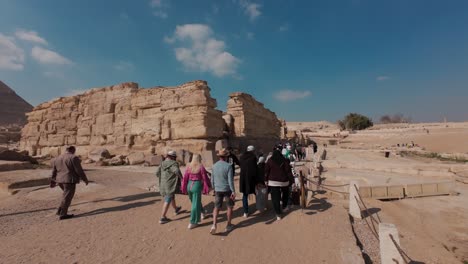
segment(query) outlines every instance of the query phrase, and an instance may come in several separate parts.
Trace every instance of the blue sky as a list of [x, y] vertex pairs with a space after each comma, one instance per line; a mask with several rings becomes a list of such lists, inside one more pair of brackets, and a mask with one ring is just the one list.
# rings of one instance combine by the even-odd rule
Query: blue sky
[[223, 1], [191, 0], [122, 0], [104, 1], [0, 0], [0, 78], [33, 105], [61, 96], [69, 95], [89, 88], [105, 86], [128, 81], [138, 82], [141, 87], [171, 86], [198, 79], [207, 80], [220, 109], [224, 110], [229, 93], [239, 91], [250, 93], [280, 117], [292, 121], [336, 120], [351, 112], [357, 112], [377, 119], [384, 114], [402, 113], [416, 121], [439, 121], [446, 117], [451, 121], [468, 121], [468, 1], [394, 0], [315, 0], [227, 0]]

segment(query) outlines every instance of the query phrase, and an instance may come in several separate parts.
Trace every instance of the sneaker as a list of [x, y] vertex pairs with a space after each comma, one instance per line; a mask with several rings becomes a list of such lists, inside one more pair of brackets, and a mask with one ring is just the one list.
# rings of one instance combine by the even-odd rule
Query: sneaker
[[243, 216], [244, 218], [248, 218], [248, 214], [246, 213], [244, 213]]
[[190, 223], [188, 226], [188, 229], [192, 229], [198, 226], [198, 224], [194, 224]]
[[206, 217], [204, 213], [201, 213], [201, 220], [204, 220]]
[[282, 219], [281, 216], [277, 216], [276, 219], [276, 221], [280, 221]]
[[159, 223], [161, 224], [165, 224], [169, 222], [171, 220], [166, 217], [162, 217], [161, 219], [160, 217]]
[[175, 215], [178, 215], [179, 214], [181, 210], [181, 206], [177, 206], [179, 207], [176, 207], [175, 211]]
[[284, 212], [288, 212], [290, 210], [290, 206], [287, 206], [281, 210]]
[[226, 227], [225, 232], [229, 232], [233, 230], [234, 229], [234, 225], [230, 224], [229, 223]]
[[75, 216], [72, 214], [69, 214], [65, 215], [61, 215], [59, 218], [59, 220], [63, 220], [72, 218]]
[[216, 226], [214, 225], [213, 224], [210, 230], [210, 234], [214, 235], [215, 233], [216, 235]]

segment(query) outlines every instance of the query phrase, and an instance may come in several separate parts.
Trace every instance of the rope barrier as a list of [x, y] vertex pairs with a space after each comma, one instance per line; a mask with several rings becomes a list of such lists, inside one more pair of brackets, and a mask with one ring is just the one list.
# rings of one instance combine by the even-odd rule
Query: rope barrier
[[[374, 236], [377, 240], [378, 241], [380, 241], [379, 238], [377, 231], [375, 230], [375, 226], [373, 230], [365, 217], [364, 219], [369, 229]], [[361, 208], [358, 202], [358, 206], [361, 211]], [[357, 199], [356, 196], [355, 198]]]
[[334, 190], [326, 187], [321, 184], [318, 183], [305, 177], [303, 177], [307, 180], [306, 181], [310, 182], [315, 185], [329, 191], [342, 194], [349, 194], [349, 192], [346, 192]]
[[397, 249], [400, 255], [405, 263], [406, 264], [408, 264], [414, 261], [404, 252], [404, 251], [398, 244], [395, 240], [391, 233], [390, 235], [389, 233], [389, 238], [390, 236], [391, 240]]
[[361, 196], [359, 192], [359, 190], [355, 184], [354, 183], [354, 187], [358, 195], [359, 199], [363, 205], [366, 211], [367, 215], [371, 217], [371, 219], [375, 221], [375, 222], [379, 224], [380, 222], [381, 224], [381, 220], [378, 214], [379, 213], [376, 213], [378, 220], [378, 221], [375, 219], [368, 209], [364, 202], [364, 201]]

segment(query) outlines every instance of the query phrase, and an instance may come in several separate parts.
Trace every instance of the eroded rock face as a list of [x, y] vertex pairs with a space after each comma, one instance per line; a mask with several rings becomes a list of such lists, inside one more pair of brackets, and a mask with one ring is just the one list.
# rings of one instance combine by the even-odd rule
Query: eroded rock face
[[32, 112], [28, 114], [28, 123], [22, 131], [20, 149], [27, 150], [33, 155], [44, 155], [48, 154], [55, 156], [63, 152], [66, 145], [76, 145], [78, 154], [87, 155], [89, 151], [98, 148], [106, 148], [113, 154], [127, 154], [137, 151], [148, 153], [165, 154], [167, 150], [181, 148], [196, 152], [200, 152], [207, 149], [214, 148], [214, 143], [222, 134], [224, 124], [221, 111], [216, 110], [216, 100], [210, 97], [210, 89], [205, 81], [194, 81], [175, 87], [156, 87], [148, 89], [140, 89], [136, 83], [124, 83], [108, 87], [92, 89], [81, 95], [56, 99], [42, 104], [34, 108]]
[[264, 105], [256, 100], [249, 94], [239, 92], [231, 93], [227, 105], [227, 115], [225, 115], [225, 119], [230, 116], [233, 120], [230, 126], [232, 127], [234, 138], [234, 144], [242, 153], [248, 145], [253, 145], [257, 147], [257, 150], [267, 153], [281, 138], [281, 123], [275, 113], [264, 107]]

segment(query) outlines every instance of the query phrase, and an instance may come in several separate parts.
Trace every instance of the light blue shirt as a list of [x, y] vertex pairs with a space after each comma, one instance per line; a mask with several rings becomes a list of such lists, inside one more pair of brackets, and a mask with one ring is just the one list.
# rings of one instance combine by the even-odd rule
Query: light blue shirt
[[212, 174], [211, 181], [212, 185], [214, 188], [215, 192], [224, 192], [231, 191], [235, 194], [234, 181], [234, 177], [232, 169], [232, 165], [222, 160], [220, 160], [214, 164], [212, 168]]

